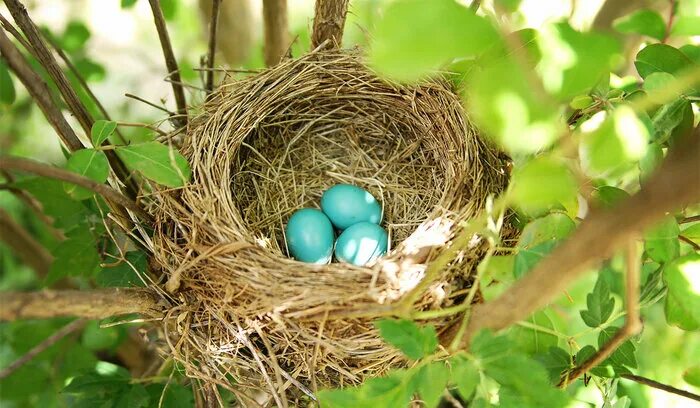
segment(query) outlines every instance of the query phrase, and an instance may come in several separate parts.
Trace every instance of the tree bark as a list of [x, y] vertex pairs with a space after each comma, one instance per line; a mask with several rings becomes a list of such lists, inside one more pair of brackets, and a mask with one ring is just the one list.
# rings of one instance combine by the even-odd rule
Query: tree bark
[[348, 9], [349, 0], [316, 0], [315, 7], [315, 17], [314, 17], [311, 46], [314, 49], [321, 45], [326, 39], [330, 41], [329, 47], [339, 48], [342, 42], [342, 38]]
[[[591, 213], [571, 236], [538, 264], [526, 275], [494, 301], [474, 306], [466, 332], [460, 345], [467, 347], [471, 336], [481, 329], [500, 330], [524, 319], [562, 293], [569, 284], [635, 238], [645, 229], [650, 227], [669, 213], [685, 205], [700, 201], [700, 125], [673, 148], [662, 165], [638, 193], [620, 203], [617, 207]], [[442, 335], [443, 344], [449, 344], [459, 330], [457, 322]]]
[[288, 28], [287, 5], [287, 0], [263, 0], [263, 9], [264, 31], [265, 42], [264, 49], [264, 58], [267, 66], [273, 66], [279, 63], [286, 55], [290, 45]]
[[161, 316], [161, 308], [155, 295], [147, 289], [123, 288], [112, 288], [85, 291], [77, 290], [48, 290], [37, 292], [8, 292], [0, 293], [0, 321], [8, 321], [20, 319], [41, 319], [71, 316], [92, 319], [100, 319], [127, 314], [136, 313], [151, 317]]

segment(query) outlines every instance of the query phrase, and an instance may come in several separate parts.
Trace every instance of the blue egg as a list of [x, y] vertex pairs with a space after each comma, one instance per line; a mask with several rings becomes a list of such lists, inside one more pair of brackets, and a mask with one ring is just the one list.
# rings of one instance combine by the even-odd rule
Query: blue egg
[[290, 218], [285, 229], [287, 246], [292, 257], [303, 262], [318, 264], [326, 264], [330, 262], [332, 256], [335, 235], [332, 224], [326, 215], [318, 209], [306, 208], [294, 212]]
[[321, 198], [321, 208], [336, 228], [343, 230], [359, 222], [367, 222], [378, 224], [381, 222], [382, 214], [382, 209], [380, 203], [367, 191], [357, 186], [346, 184], [338, 184], [325, 191]]
[[335, 247], [335, 255], [338, 260], [360, 266], [366, 265], [387, 252], [388, 238], [387, 232], [383, 228], [376, 224], [368, 222], [361, 222], [353, 225], [344, 230], [338, 238]]

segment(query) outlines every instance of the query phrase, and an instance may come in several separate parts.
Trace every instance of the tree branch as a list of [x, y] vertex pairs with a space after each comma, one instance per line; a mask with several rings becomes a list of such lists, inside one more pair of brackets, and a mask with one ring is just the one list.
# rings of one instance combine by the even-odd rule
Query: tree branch
[[668, 392], [674, 394], [697, 401], [700, 401], [700, 395], [696, 394], [667, 385], [644, 377], [632, 374], [622, 374], [621, 377], [632, 381]]
[[88, 189], [103, 196], [106, 199], [133, 211], [137, 214], [145, 221], [151, 223], [153, 222], [152, 217], [133, 201], [116, 190], [106, 185], [72, 172], [28, 159], [18, 158], [6, 156], [0, 156], [0, 169], [9, 170], [18, 170], [74, 184]]
[[264, 39], [265, 37], [264, 52], [264, 58], [267, 66], [273, 66], [279, 63], [286, 54], [290, 45], [289, 41], [287, 8], [287, 0], [263, 0]]
[[347, 13], [349, 0], [316, 0], [315, 5], [315, 14], [312, 33], [311, 44], [311, 48], [314, 49], [321, 45], [325, 40], [330, 40], [330, 47], [340, 47]]
[[[660, 220], [669, 212], [688, 204], [700, 201], [700, 173], [697, 168], [700, 155], [700, 127], [697, 127], [671, 150], [663, 164], [647, 182], [638, 193], [623, 201], [614, 208], [594, 211], [583, 221], [574, 233], [521, 279], [495, 300], [474, 306], [466, 335], [461, 344], [466, 347], [471, 337], [480, 329], [500, 330], [524, 319], [562, 293], [570, 283], [635, 238], [642, 231]], [[450, 340], [456, 335], [458, 328], [457, 322], [442, 335], [443, 344], [450, 344]]]
[[25, 264], [29, 266], [36, 272], [38, 276], [43, 277], [47, 275], [53, 260], [52, 255], [40, 244], [5, 211], [4, 209], [0, 208], [0, 235], [1, 239], [13, 252]]
[[153, 15], [154, 21], [161, 45], [165, 60], [166, 65], [168, 72], [168, 78], [173, 80], [171, 82], [178, 112], [180, 116], [179, 120], [183, 122], [178, 125], [183, 127], [187, 122], [187, 108], [184, 90], [181, 84], [181, 79], [177, 62], [173, 50], [160, 4], [160, 0], [149, 0]]
[[147, 289], [135, 288], [111, 288], [85, 291], [77, 290], [48, 290], [37, 292], [8, 292], [0, 293], [0, 321], [9, 321], [21, 319], [40, 319], [69, 316], [93, 319], [100, 319], [127, 314], [136, 313], [152, 317], [161, 316], [161, 308], [155, 295]]
[[213, 69], [214, 65], [216, 50], [217, 31], [220, 8], [221, 0], [212, 0], [212, 15], [210, 20], [208, 50], [207, 67], [209, 69], [206, 74], [206, 83], [205, 87], [208, 94], [212, 92], [213, 88], [214, 76], [215, 73]]

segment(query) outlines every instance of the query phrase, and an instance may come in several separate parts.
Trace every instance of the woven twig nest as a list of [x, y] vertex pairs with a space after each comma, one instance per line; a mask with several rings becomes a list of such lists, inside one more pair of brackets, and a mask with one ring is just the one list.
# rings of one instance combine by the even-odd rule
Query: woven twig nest
[[[399, 352], [383, 343], [371, 322], [420, 282], [427, 264], [445, 251], [461, 224], [482, 209], [488, 196], [501, 191], [506, 181], [502, 160], [478, 135], [466, 118], [458, 97], [445, 80], [431, 80], [416, 86], [402, 86], [381, 80], [362, 64], [359, 53], [344, 51], [317, 51], [241, 80], [229, 81], [216, 90], [190, 125], [181, 150], [192, 166], [192, 182], [177, 192], [161, 191], [155, 195], [156, 230], [152, 244], [155, 262], [166, 272], [171, 310], [165, 324], [171, 354], [185, 365], [190, 376], [266, 390], [277, 398], [287, 392], [308, 393], [324, 387], [356, 383], [405, 363]], [[390, 253], [364, 268], [340, 263], [318, 266], [289, 259], [282, 230], [292, 211], [304, 207], [317, 207], [322, 191], [337, 183], [352, 183], [368, 190], [383, 203], [384, 223], [390, 237]], [[457, 253], [431, 287], [413, 304], [415, 309], [444, 308], [464, 300], [475, 266], [483, 255], [484, 245], [475, 238], [468, 251]], [[449, 322], [443, 318], [429, 321], [440, 330]]]

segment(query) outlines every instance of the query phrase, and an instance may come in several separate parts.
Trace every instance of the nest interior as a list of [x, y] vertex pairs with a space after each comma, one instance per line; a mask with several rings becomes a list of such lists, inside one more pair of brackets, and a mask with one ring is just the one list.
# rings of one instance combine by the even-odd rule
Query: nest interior
[[[435, 79], [413, 86], [398, 85], [378, 78], [362, 62], [361, 54], [351, 51], [317, 51], [245, 78], [226, 82], [216, 90], [190, 125], [181, 150], [192, 166], [193, 181], [181, 190], [155, 193], [153, 211], [158, 221], [152, 244], [155, 262], [166, 272], [171, 310], [166, 328], [171, 354], [184, 363], [190, 375], [229, 384], [231, 378], [238, 384], [263, 389], [278, 399], [295, 390], [310, 394], [322, 387], [356, 383], [404, 362], [399, 352], [383, 343], [372, 324], [373, 310], [396, 303], [422, 279], [427, 264], [445, 250], [463, 222], [483, 208], [487, 196], [499, 192], [506, 183], [503, 158], [483, 141], [466, 119], [460, 100], [445, 80]], [[293, 211], [303, 207], [317, 207], [322, 191], [337, 183], [351, 183], [367, 189], [383, 203], [385, 229], [390, 233], [390, 253], [364, 268], [338, 263], [319, 266], [297, 262], [287, 257], [283, 226]], [[413, 306], [417, 309], [446, 307], [463, 299], [471, 280], [470, 275], [485, 250], [477, 238], [469, 250], [458, 253], [438, 278]], [[445, 318], [430, 321], [439, 329], [449, 323]]]

